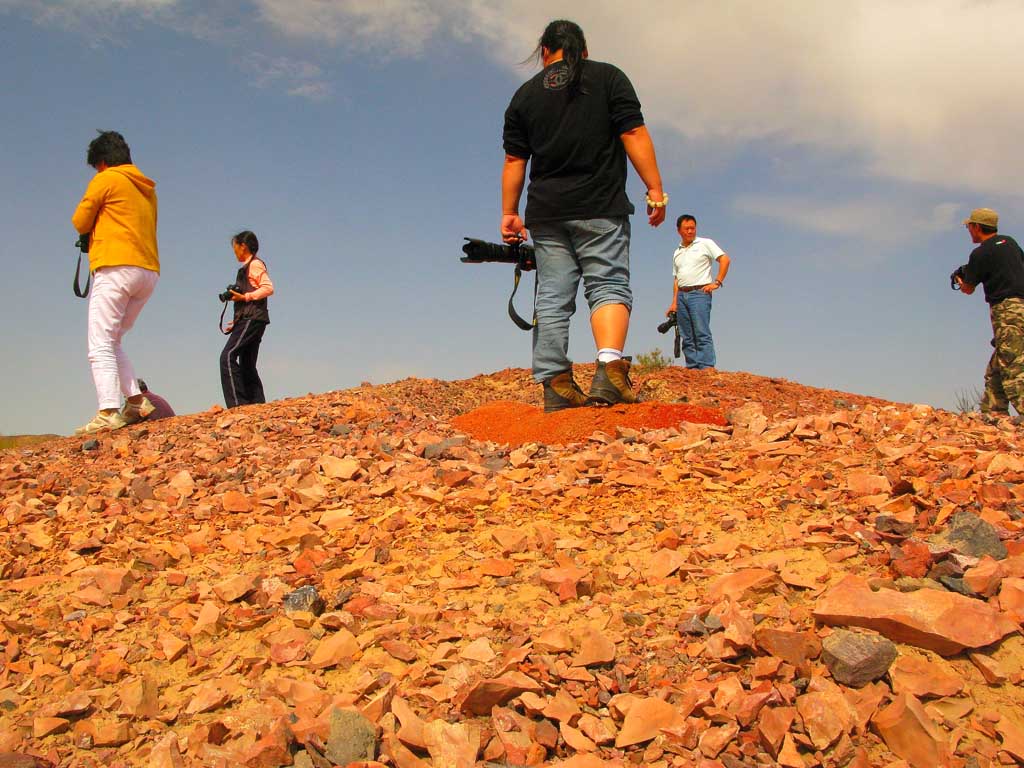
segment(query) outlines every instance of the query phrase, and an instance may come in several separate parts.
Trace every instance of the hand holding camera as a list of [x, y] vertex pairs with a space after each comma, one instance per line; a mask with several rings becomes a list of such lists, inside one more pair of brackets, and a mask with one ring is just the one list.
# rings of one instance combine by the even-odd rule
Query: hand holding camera
[[667, 314], [667, 319], [656, 327], [660, 334], [664, 334], [677, 325], [677, 314], [674, 310]]
[[950, 276], [950, 285], [952, 290], [959, 292], [960, 288], [958, 280], [964, 280], [965, 266], [959, 266]]
[[227, 286], [225, 291], [219, 294], [218, 297], [221, 302], [238, 301], [244, 301], [245, 299], [244, 294], [240, 286], [233, 284]]

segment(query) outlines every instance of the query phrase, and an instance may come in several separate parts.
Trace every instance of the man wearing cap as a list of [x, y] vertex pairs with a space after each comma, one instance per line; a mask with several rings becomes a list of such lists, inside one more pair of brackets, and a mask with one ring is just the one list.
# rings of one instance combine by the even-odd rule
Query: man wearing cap
[[993, 209], [977, 208], [964, 222], [973, 242], [979, 245], [971, 252], [969, 260], [956, 277], [959, 288], [966, 295], [972, 294], [978, 284], [983, 285], [985, 300], [990, 306], [994, 350], [985, 373], [985, 390], [981, 404], [982, 413], [992, 416], [1008, 416], [1011, 403], [1020, 415], [1024, 415], [1024, 253], [1013, 238], [998, 233], [998, 215]]

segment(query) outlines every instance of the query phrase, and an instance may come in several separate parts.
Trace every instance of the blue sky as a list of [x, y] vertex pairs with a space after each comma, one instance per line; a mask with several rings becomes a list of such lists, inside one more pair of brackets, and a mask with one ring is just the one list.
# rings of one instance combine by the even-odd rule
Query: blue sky
[[[137, 165], [158, 183], [162, 280], [125, 345], [139, 373], [181, 413], [220, 403], [218, 295], [236, 271], [228, 238], [242, 228], [256, 231], [277, 289], [259, 366], [269, 398], [281, 398], [415, 376], [450, 379], [530, 364], [529, 338], [504, 315], [512, 271], [499, 265], [465, 266], [458, 259], [463, 235], [498, 239], [502, 113], [516, 86], [537, 70], [523, 63], [549, 19], [568, 16], [582, 24], [593, 58], [614, 62], [632, 78], [642, 102], [671, 200], [669, 218], [689, 211], [734, 260], [725, 289], [716, 295], [712, 321], [720, 368], [788, 378], [806, 384], [952, 408], [960, 391], [980, 389], [991, 329], [980, 293], [967, 299], [949, 290], [948, 276], [972, 248], [960, 221], [976, 205], [999, 209], [1003, 232], [1023, 237], [1019, 135], [1022, 113], [1019, 45], [1005, 30], [1021, 28], [1024, 8], [1015, 2], [716, 2], [650, 2], [630, 12], [614, 2], [279, 0], [193, 2], [184, 0], [0, 0], [0, 83], [4, 97], [0, 260], [4, 374], [0, 434], [68, 432], [91, 417], [96, 403], [85, 351], [86, 305], [69, 290], [76, 256], [70, 216], [90, 177], [84, 150], [98, 128], [125, 134]], [[627, 352], [672, 345], [655, 331], [671, 298], [671, 254], [679, 238], [670, 224], [654, 230], [635, 218], [632, 257], [635, 306]], [[574, 323], [570, 354], [581, 363], [594, 357], [584, 307]], [[627, 192], [639, 203], [644, 187], [632, 171]], [[519, 307], [527, 315], [532, 276]]]

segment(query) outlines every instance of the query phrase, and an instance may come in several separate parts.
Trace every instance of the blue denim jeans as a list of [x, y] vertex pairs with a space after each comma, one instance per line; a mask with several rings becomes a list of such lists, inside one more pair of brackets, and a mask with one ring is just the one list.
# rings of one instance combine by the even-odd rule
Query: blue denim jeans
[[533, 331], [533, 374], [536, 382], [543, 382], [558, 374], [571, 369], [572, 363], [567, 357], [570, 319], [576, 310], [576, 296], [581, 277], [584, 285], [584, 295], [591, 312], [606, 304], [622, 304], [631, 310], [632, 298], [629, 282], [629, 257], [630, 223], [628, 217], [538, 223], [530, 226], [537, 263], [536, 325]]
[[684, 293], [680, 288], [677, 295], [677, 322], [681, 333], [682, 347], [687, 368], [700, 369], [716, 366], [716, 357], [710, 325], [710, 320], [712, 305], [712, 294], [699, 289]]

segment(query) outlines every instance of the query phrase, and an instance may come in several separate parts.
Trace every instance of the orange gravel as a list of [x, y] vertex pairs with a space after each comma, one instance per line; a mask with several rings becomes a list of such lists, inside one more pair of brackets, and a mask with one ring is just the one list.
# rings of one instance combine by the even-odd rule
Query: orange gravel
[[678, 426], [683, 422], [725, 425], [726, 421], [721, 411], [685, 404], [643, 403], [605, 407], [586, 407], [545, 414], [542, 409], [516, 401], [497, 401], [479, 407], [452, 420], [454, 427], [477, 439], [518, 446], [527, 443], [562, 444], [580, 442], [599, 431], [614, 435], [617, 426], [644, 431]]

